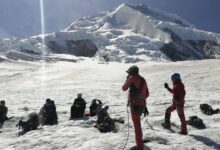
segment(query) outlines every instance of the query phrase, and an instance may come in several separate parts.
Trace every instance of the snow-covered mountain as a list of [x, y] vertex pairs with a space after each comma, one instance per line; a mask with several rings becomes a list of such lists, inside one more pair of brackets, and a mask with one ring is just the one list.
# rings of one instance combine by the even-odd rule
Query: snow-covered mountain
[[[67, 28], [57, 32], [45, 35], [40, 35], [28, 38], [29, 39], [0, 39], [0, 52], [7, 58], [9, 54], [14, 55], [18, 50], [20, 54], [39, 56], [43, 53], [49, 56], [52, 54], [71, 54], [77, 56], [83, 56], [101, 58], [109, 61], [130, 62], [134, 62], [150, 60], [173, 60], [171, 61], [201, 59], [216, 58], [220, 58], [220, 35], [214, 33], [198, 30], [192, 25], [175, 15], [164, 13], [150, 8], [144, 5], [134, 6], [123, 4], [111, 12], [101, 13], [92, 17], [84, 17], [74, 22]], [[45, 37], [45, 45], [42, 45], [42, 37]], [[42, 48], [45, 52], [42, 52]], [[39, 57], [40, 60], [43, 57]]]

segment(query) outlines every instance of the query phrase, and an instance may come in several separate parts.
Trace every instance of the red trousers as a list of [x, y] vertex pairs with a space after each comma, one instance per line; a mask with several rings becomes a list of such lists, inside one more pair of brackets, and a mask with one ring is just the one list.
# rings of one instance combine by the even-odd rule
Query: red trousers
[[141, 125], [140, 116], [135, 114], [134, 111], [133, 113], [131, 109], [131, 115], [134, 126], [135, 131], [135, 135], [136, 143], [137, 147], [143, 148], [144, 146], [144, 144], [142, 138], [143, 137]]
[[178, 106], [174, 104], [176, 103], [172, 103], [167, 109], [166, 111], [165, 118], [165, 122], [170, 123], [171, 112], [174, 112], [172, 111], [177, 110], [177, 112], [181, 122], [181, 131], [183, 132], [187, 132], [187, 126], [185, 118], [184, 110], [184, 106]]

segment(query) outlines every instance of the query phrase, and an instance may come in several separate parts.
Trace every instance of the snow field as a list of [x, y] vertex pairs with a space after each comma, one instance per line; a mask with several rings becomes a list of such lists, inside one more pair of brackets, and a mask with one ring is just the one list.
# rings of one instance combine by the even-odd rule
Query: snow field
[[[79, 63], [61, 62], [45, 64], [45, 72], [42, 72], [42, 64], [38, 63], [23, 62], [11, 63], [0, 63], [0, 82], [0, 91], [1, 99], [5, 99], [9, 110], [9, 116], [14, 116], [14, 118], [5, 124], [0, 135], [0, 149], [7, 150], [27, 150], [31, 149], [48, 150], [72, 149], [77, 150], [120, 150], [124, 146], [127, 135], [127, 127], [128, 127], [126, 110], [127, 92], [122, 92], [121, 87], [126, 78], [125, 70], [131, 65], [127, 64], [116, 63], [102, 64], [93, 60], [89, 59]], [[146, 118], [142, 118], [142, 126], [144, 137], [150, 139], [152, 142], [146, 144], [146, 149], [157, 149], [162, 150], [171, 149], [190, 150], [194, 149], [203, 150], [220, 149], [219, 135], [220, 119], [219, 115], [207, 116], [203, 115], [199, 109], [199, 104], [204, 103], [211, 104], [215, 109], [220, 107], [219, 93], [220, 89], [219, 84], [220, 80], [219, 71], [219, 60], [206, 60], [202, 61], [190, 61], [173, 63], [151, 62], [140, 63], [136, 64], [140, 67], [140, 74], [145, 77], [148, 83], [150, 94], [148, 101], [148, 107], [150, 114], [146, 120], [153, 126], [153, 130], [145, 123]], [[177, 134], [168, 132], [160, 127], [159, 122], [163, 121], [165, 110], [171, 102], [171, 96], [163, 87], [163, 83], [168, 82], [171, 86], [170, 75], [174, 72], [180, 72], [187, 91], [185, 112], [187, 118], [192, 115], [196, 115], [201, 118], [208, 127], [204, 130], [198, 130], [188, 125], [189, 131], [189, 136], [181, 136]], [[110, 106], [109, 112], [112, 118], [125, 118], [125, 124], [118, 124], [118, 133], [109, 133], [103, 134], [93, 127], [92, 122], [97, 118], [92, 118], [73, 121], [69, 121], [69, 113], [71, 105], [78, 92], [82, 92], [84, 97], [87, 102], [87, 108], [93, 98], [101, 99], [105, 104]], [[18, 138], [16, 134], [18, 130], [15, 125], [21, 117], [25, 118], [27, 114], [34, 111], [38, 112], [48, 97], [55, 100], [59, 119], [59, 124], [54, 126], [40, 126], [38, 130], [30, 132]], [[130, 126], [130, 134], [127, 149], [135, 144], [133, 126], [130, 118], [129, 128]], [[172, 115], [171, 120], [178, 125], [181, 125], [175, 111]], [[43, 73], [46, 77], [41, 77]], [[44, 80], [44, 84], [40, 83]]]

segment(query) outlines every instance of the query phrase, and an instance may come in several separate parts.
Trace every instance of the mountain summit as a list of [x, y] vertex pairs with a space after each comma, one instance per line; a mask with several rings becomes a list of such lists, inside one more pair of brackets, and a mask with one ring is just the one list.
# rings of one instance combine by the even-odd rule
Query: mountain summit
[[[34, 52], [35, 55], [40, 55], [42, 47], [45, 47], [47, 56], [53, 53], [66, 54], [71, 54], [77, 56], [85, 56], [90, 57], [103, 58], [107, 61], [134, 62], [152, 60], [170, 60], [174, 61], [185, 60], [191, 60], [215, 58], [219, 58], [220, 54], [220, 35], [213, 33], [200, 30], [197, 29], [186, 21], [175, 15], [161, 12], [150, 8], [144, 5], [133, 6], [131, 5], [122, 4], [112, 11], [105, 13], [99, 13], [98, 15], [90, 17], [85, 17], [75, 21], [67, 28], [57, 32], [45, 35], [40, 35], [28, 38], [29, 39], [4, 39], [0, 40], [0, 51], [5, 52], [12, 49], [21, 51], [24, 53]], [[46, 42], [44, 46], [40, 43], [43, 36]]]

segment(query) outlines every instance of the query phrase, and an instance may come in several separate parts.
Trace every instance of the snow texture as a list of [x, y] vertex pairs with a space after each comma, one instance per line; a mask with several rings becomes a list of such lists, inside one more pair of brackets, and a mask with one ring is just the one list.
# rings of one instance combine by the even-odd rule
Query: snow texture
[[[126, 110], [127, 92], [122, 92], [121, 87], [126, 78], [126, 70], [131, 65], [120, 63], [112, 62], [108, 64], [99, 62], [92, 59], [86, 59], [79, 63], [66, 62], [47, 63], [18, 61], [20, 62], [4, 62], [0, 63], [0, 91], [1, 99], [5, 100], [9, 110], [8, 116], [15, 116], [9, 121], [5, 122], [4, 126], [1, 130], [0, 137], [1, 142], [0, 147], [1, 150], [62, 150], [121, 150], [124, 146], [127, 136], [128, 126], [130, 131], [127, 149], [135, 144], [133, 125], [131, 121], [128, 124]], [[220, 82], [220, 75], [219, 60], [205, 60], [201, 61], [167, 62], [159, 62], [137, 63], [140, 68], [140, 74], [146, 78], [151, 96], [147, 100], [147, 104], [150, 114], [147, 118], [142, 118], [142, 126], [144, 138], [152, 141], [149, 143], [145, 144], [145, 150], [153, 149], [162, 150], [176, 149], [181, 150], [220, 150], [220, 131], [219, 133], [220, 119], [219, 114], [211, 116], [207, 116], [201, 113], [198, 105], [202, 103], [207, 103], [211, 105], [215, 108], [220, 108], [220, 90], [219, 86]], [[170, 132], [161, 128], [159, 122], [163, 122], [165, 110], [171, 102], [171, 94], [166, 91], [163, 86], [164, 82], [168, 82], [171, 86], [170, 75], [174, 72], [180, 72], [186, 88], [186, 103], [185, 108], [186, 118], [192, 115], [196, 115], [202, 118], [208, 129], [199, 130], [188, 125], [189, 135], [185, 136]], [[112, 118], [124, 118], [126, 124], [118, 124], [118, 133], [101, 133], [95, 128], [92, 123], [95, 118], [84, 119], [80, 120], [69, 120], [70, 114], [70, 107], [78, 92], [82, 92], [88, 107], [94, 98], [101, 99], [105, 105], [109, 105], [109, 112]], [[43, 105], [46, 98], [51, 98], [55, 101], [59, 118], [59, 124], [54, 126], [40, 126], [38, 130], [32, 131], [20, 137], [16, 137], [18, 130], [15, 126], [18, 122], [20, 118], [25, 118], [30, 112], [38, 112]], [[180, 122], [176, 112], [172, 113], [171, 121], [179, 126]], [[149, 126], [146, 121], [150, 124]]]

